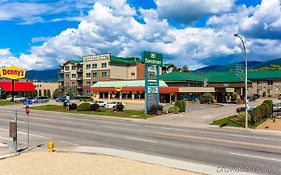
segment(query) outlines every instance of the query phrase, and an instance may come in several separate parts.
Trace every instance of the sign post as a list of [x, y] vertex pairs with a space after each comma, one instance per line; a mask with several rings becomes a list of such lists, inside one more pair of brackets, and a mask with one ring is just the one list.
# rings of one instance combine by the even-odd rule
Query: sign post
[[[151, 52], [144, 51], [143, 55], [143, 59], [145, 66], [145, 114], [148, 114], [151, 107], [154, 106], [157, 108], [159, 104], [159, 84], [160, 70], [160, 66], [162, 66], [163, 62], [163, 55], [159, 53]], [[150, 77], [149, 74], [149, 70], [148, 70], [150, 66], [155, 66], [156, 68], [156, 76], [154, 77]]]
[[9, 131], [9, 136], [12, 137], [12, 147], [11, 149], [12, 153], [17, 153], [17, 111], [15, 111], [14, 120], [10, 122]]
[[25, 104], [25, 110], [27, 117], [27, 150], [29, 150], [29, 144], [30, 146], [29, 142], [30, 138], [29, 140], [29, 119], [30, 109], [29, 105], [32, 105], [32, 100], [28, 98], [26, 98], [23, 103], [24, 106]]

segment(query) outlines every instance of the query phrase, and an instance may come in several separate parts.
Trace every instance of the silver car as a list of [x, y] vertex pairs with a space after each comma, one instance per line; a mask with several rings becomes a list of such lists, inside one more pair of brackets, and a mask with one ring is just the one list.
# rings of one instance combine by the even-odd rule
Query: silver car
[[49, 98], [44, 96], [39, 96], [41, 97], [36, 97], [33, 99], [32, 100], [33, 103], [45, 103], [49, 102]]

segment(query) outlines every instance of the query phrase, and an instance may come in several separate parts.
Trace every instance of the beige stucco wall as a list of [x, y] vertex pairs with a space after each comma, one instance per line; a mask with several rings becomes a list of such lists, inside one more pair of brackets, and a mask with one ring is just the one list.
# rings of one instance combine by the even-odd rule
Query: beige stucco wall
[[54, 83], [40, 82], [33, 82], [34, 86], [35, 86], [35, 90], [36, 90], [38, 91], [38, 95], [39, 94], [39, 90], [41, 90], [43, 96], [44, 89], [45, 90], [50, 90], [51, 95], [51, 97], [55, 89], [56, 90], [58, 88], [59, 84], [58, 82]]
[[[252, 87], [251, 87], [248, 89], [249, 95], [258, 94], [262, 96], [265, 91], [266, 95], [271, 95], [273, 97], [278, 97], [281, 93], [281, 80], [271, 80], [273, 81], [273, 85], [268, 85], [268, 84], [267, 80], [262, 80], [260, 81], [256, 80], [252, 80]], [[271, 91], [270, 92], [270, 93], [267, 92]]]
[[198, 92], [202, 93], [207, 92], [215, 92], [215, 88], [211, 87], [180, 87], [179, 90], [179, 92]]

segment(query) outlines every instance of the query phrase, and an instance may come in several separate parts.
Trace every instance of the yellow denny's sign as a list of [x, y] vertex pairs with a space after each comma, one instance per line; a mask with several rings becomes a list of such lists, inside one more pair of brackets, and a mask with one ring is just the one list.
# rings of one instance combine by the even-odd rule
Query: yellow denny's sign
[[1, 78], [5, 78], [14, 80], [19, 79], [25, 78], [26, 72], [26, 71], [20, 68], [14, 66], [10, 66], [12, 67], [2, 68], [0, 70], [0, 74]]

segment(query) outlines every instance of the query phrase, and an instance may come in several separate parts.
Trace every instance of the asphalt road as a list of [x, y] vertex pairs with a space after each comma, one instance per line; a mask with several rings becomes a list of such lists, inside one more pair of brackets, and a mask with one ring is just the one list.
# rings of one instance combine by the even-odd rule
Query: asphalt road
[[[139, 120], [134, 121], [104, 117], [91, 117], [74, 114], [68, 114], [44, 111], [31, 111], [30, 122], [30, 126], [32, 137], [31, 144], [33, 145], [41, 143], [46, 144], [48, 139], [53, 139], [56, 143], [62, 141], [70, 146], [97, 146], [122, 149], [132, 151], [182, 160], [218, 167], [218, 172], [231, 171], [248, 171], [252, 173], [265, 174], [281, 174], [281, 135], [264, 133], [257, 133], [246, 131], [233, 130], [214, 128], [203, 128], [179, 127], [164, 125], [143, 123]], [[7, 133], [8, 125], [13, 115], [13, 107], [0, 107], [0, 133]], [[26, 128], [26, 116], [23, 110], [18, 111], [19, 132], [25, 132]]]

